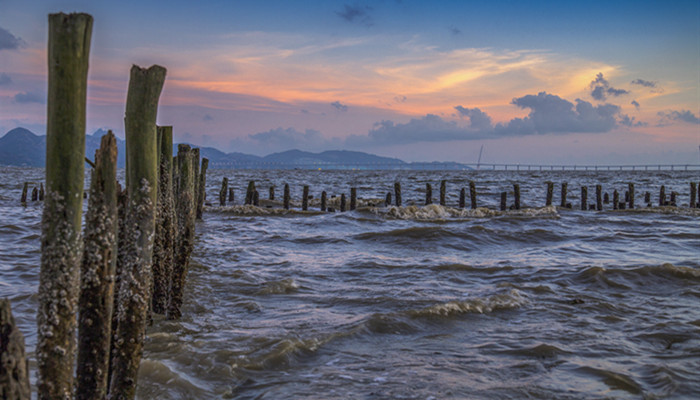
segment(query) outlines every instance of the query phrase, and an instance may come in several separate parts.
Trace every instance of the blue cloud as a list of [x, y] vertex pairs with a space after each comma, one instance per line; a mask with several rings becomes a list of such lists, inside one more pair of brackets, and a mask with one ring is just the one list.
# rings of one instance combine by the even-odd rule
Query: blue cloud
[[368, 27], [374, 25], [371, 15], [368, 13], [373, 9], [368, 6], [361, 6], [357, 4], [353, 5], [344, 4], [344, 10], [336, 12], [336, 14], [346, 21], [350, 23], [359, 23]]
[[12, 79], [11, 78], [8, 74], [4, 73], [0, 73], [0, 86], [4, 86], [9, 85], [12, 83]]
[[47, 101], [44, 95], [34, 92], [22, 92], [18, 93], [14, 96], [14, 101], [17, 103], [38, 103], [43, 104]]
[[330, 105], [337, 109], [339, 111], [343, 112], [347, 112], [348, 110], [348, 106], [343, 104], [338, 101], [336, 101], [330, 104]]
[[595, 80], [590, 83], [591, 95], [595, 100], [602, 101], [606, 100], [607, 96], [612, 96], [616, 97], [622, 95], [629, 94], [629, 91], [622, 89], [618, 89], [611, 87], [609, 82], [604, 78], [602, 73], [598, 73]]
[[15, 49], [19, 48], [22, 44], [22, 40], [20, 38], [16, 37], [7, 30], [1, 27], [0, 28], [0, 50], [9, 49]]
[[679, 121], [688, 123], [693, 124], [700, 124], [700, 119], [695, 114], [688, 110], [674, 111], [664, 112], [659, 112], [658, 114], [662, 119], [662, 124], [666, 123], [666, 124], [670, 121]]

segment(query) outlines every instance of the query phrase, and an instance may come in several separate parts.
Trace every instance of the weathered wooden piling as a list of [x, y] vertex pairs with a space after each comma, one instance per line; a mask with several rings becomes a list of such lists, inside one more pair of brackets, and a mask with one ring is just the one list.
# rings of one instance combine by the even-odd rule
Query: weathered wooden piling
[[619, 192], [616, 190], [614, 190], [613, 195], [613, 209], [615, 210], [619, 209]]
[[273, 201], [274, 199], [275, 201], [275, 188], [274, 186], [270, 186], [269, 189], [269, 200]]
[[192, 205], [194, 201], [194, 169], [192, 163], [191, 150], [189, 145], [179, 144], [178, 149], [178, 172], [180, 184], [176, 193], [177, 223], [178, 233], [175, 243], [175, 250], [174, 261], [167, 315], [168, 319], [173, 320], [181, 317], [181, 309], [190, 256], [194, 246], [195, 222], [195, 217]]
[[340, 204], [340, 211], [342, 212], [346, 211], [346, 197], [344, 193], [342, 195], [341, 193]]
[[290, 190], [289, 185], [285, 183], [284, 187], [283, 198], [283, 205], [284, 209], [289, 210], [290, 206]]
[[356, 209], [357, 207], [357, 189], [354, 187], [353, 186], [350, 190], [350, 209], [351, 211]]
[[507, 192], [501, 192], [500, 205], [500, 210], [502, 211], [506, 211], [507, 207]]
[[155, 237], [153, 253], [153, 283], [151, 307], [154, 313], [165, 314], [170, 290], [174, 252], [174, 241], [176, 236], [175, 227], [175, 206], [173, 194], [172, 169], [172, 137], [173, 131], [171, 126], [157, 126], [158, 138], [159, 168], [158, 201], [156, 212], [156, 218]]
[[562, 184], [561, 191], [561, 202], [560, 206], [563, 208], [567, 207], [567, 186], [568, 186], [567, 182], [563, 182]]
[[232, 206], [233, 205], [235, 201], [235, 197], [234, 188], [228, 188], [228, 202], [230, 202]]
[[628, 208], [630, 209], [634, 209], [635, 207], [635, 187], [634, 183], [629, 183], [628, 186], [629, 197], [628, 202]]
[[677, 192], [673, 191], [671, 191], [670, 198], [670, 203], [668, 203], [672, 206], [676, 206], [676, 202]]
[[690, 194], [689, 207], [692, 208], [696, 208], [697, 206], [697, 184], [694, 182], [690, 182]]
[[39, 195], [39, 201], [44, 201], [45, 193], [44, 187], [43, 183], [40, 184]]
[[[222, 185], [220, 190], [219, 193], [219, 203], [222, 207], [226, 205], [226, 202], [227, 198], [226, 198], [228, 187], [228, 178], [224, 177], [222, 181]], [[229, 190], [229, 200], [231, 200], [231, 193]], [[231, 190], [233, 189], [232, 187]]]
[[33, 202], [39, 201], [38, 200], [38, 188], [36, 187], [34, 187], [32, 191], [31, 200]]
[[27, 202], [27, 198], [28, 192], [29, 182], [25, 182], [23, 188], [20, 201], [22, 202], [20, 203], [25, 203]]
[[203, 216], [203, 211], [204, 203], [206, 195], [206, 173], [208, 169], [208, 165], [209, 161], [208, 158], [202, 158], [201, 163], [201, 168], [199, 174], [199, 178], [197, 181], [197, 200], [196, 215], [196, 219], [201, 220]]
[[302, 200], [302, 209], [303, 211], [307, 211], [308, 209], [308, 201], [309, 191], [309, 187], [308, 185], [304, 185], [303, 187]]
[[200, 168], [200, 148], [192, 148], [191, 155], [193, 159], [194, 175], [194, 188], [195, 192], [194, 197], [194, 202], [193, 206], [195, 210], [195, 218], [197, 218], [197, 210], [199, 202], [199, 190]]
[[477, 194], [475, 184], [475, 182], [471, 181], [470, 180], [469, 185], [470, 197], [471, 209], [476, 209], [477, 207]]
[[0, 299], [0, 398], [10, 400], [29, 400], [31, 397], [28, 362], [26, 357], [24, 336], [17, 327], [11, 311], [11, 306], [9, 300], [5, 299]]
[[432, 204], [432, 187], [430, 183], [426, 183], [426, 190], [425, 201], [425, 205], [429, 205]]
[[651, 203], [651, 195], [649, 191], [645, 192], [644, 202], [648, 205], [652, 204]]
[[87, 79], [89, 54], [93, 19], [89, 14], [68, 14], [49, 14], [47, 124], [46, 147], [46, 176], [47, 194], [42, 217], [41, 262], [38, 296], [39, 306], [37, 316], [38, 334], [36, 352], [38, 371], [37, 389], [39, 399], [60, 399], [72, 397], [75, 350], [76, 312], [77, 311], [81, 249], [82, 194], [83, 190]]
[[609, 194], [606, 191], [603, 196], [603, 203], [605, 204], [609, 204], [610, 202]]
[[[152, 274], [152, 263], [158, 183], [156, 119], [159, 99], [165, 79], [166, 69], [157, 65], [145, 69], [134, 65], [131, 70], [126, 106], [125, 121], [127, 167], [126, 172], [129, 203], [127, 210], [128, 230], [127, 255], [120, 284], [115, 353], [112, 362], [112, 374], [109, 393], [111, 398], [134, 399], [139, 367], [142, 355], [149, 309], [151, 304]], [[190, 204], [190, 212], [194, 213], [195, 208]]]
[[245, 202], [244, 203], [245, 205], [249, 205], [253, 204], [253, 201], [254, 193], [256, 190], [255, 182], [252, 179], [248, 184], [246, 192]]
[[517, 211], [521, 209], [521, 205], [520, 188], [519, 184], [515, 184], [513, 185], [514, 193], [514, 207]]
[[554, 183], [552, 182], [547, 182], [546, 201], [545, 205], [547, 206], [551, 206], [552, 205], [553, 197]]
[[586, 210], [588, 209], [587, 200], [588, 194], [588, 190], [586, 186], [582, 186], [581, 189], [581, 210]]
[[466, 204], [466, 190], [463, 186], [460, 191], [459, 202], [459, 207], [460, 209], [465, 208]]
[[665, 191], [665, 187], [663, 184], [660, 188], [659, 201], [659, 206], [663, 206], [666, 205], [666, 198]]
[[117, 189], [116, 173], [117, 165], [117, 145], [115, 135], [111, 131], [101, 139], [101, 146], [95, 153], [95, 168], [92, 172], [89, 201], [85, 219], [84, 245], [80, 278], [77, 367], [77, 377], [76, 400], [102, 399], [106, 398], [108, 377], [114, 290], [114, 277], [116, 268], [118, 219], [117, 214]]
[[401, 190], [401, 183], [399, 182], [395, 182], [394, 184], [395, 200], [395, 204], [397, 207], [401, 207], [402, 203]]
[[253, 193], [253, 205], [257, 207], [259, 207], [259, 194], [258, 190], [255, 190]]
[[442, 206], [446, 206], [446, 180], [442, 180], [440, 184], [439, 204]]
[[326, 191], [322, 191], [321, 196], [321, 201], [320, 210], [324, 212], [327, 210], [327, 195]]
[[387, 192], [385, 199], [385, 207], [387, 207], [391, 206], [392, 202], [392, 196], [391, 192]]
[[598, 184], [597, 186], [596, 184], [596, 210], [598, 211], [602, 211], [603, 207], [602, 196], [602, 185]]

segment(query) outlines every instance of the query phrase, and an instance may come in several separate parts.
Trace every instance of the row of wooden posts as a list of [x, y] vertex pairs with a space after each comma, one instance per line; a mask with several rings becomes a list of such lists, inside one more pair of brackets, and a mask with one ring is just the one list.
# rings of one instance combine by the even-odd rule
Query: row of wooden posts
[[[595, 188], [595, 204], [588, 204], [588, 186], [581, 186], [581, 210], [603, 210], [603, 205], [611, 202], [609, 193], [603, 193], [602, 185], [598, 184]], [[624, 193], [624, 201], [620, 201], [620, 194], [617, 190], [613, 190], [612, 209], [635, 209], [635, 183], [628, 183], [628, 189]], [[521, 209], [521, 193], [519, 184], [513, 184], [514, 203], [508, 206], [508, 192], [500, 192], [500, 210], [504, 211], [508, 209], [515, 210]], [[219, 205], [223, 206], [234, 201], [234, 189], [228, 187], [228, 178], [224, 177], [219, 194]], [[394, 182], [394, 196], [395, 202], [392, 202], [392, 192], [387, 192], [383, 206], [402, 206], [402, 191], [400, 182]], [[677, 206], [678, 193], [673, 190], [668, 198], [666, 194], [666, 187], [661, 185], [658, 201], [658, 206]], [[260, 197], [254, 181], [249, 181], [246, 192], [244, 204], [258, 206]], [[695, 182], [690, 182], [689, 208], [700, 208], [698, 201], [700, 197], [700, 186]], [[468, 183], [471, 209], [478, 209], [476, 184], [473, 180]], [[568, 192], [568, 183], [564, 182], [561, 186], [561, 197], [560, 208], [573, 208], [572, 204], [567, 201]], [[553, 202], [554, 182], [547, 182], [545, 206], [551, 206]], [[446, 206], [447, 180], [442, 180], [440, 184], [439, 205]], [[289, 184], [284, 184], [283, 209], [290, 209], [291, 198]], [[301, 202], [302, 211], [308, 210], [309, 186], [304, 184]], [[327, 191], [321, 191], [320, 211], [336, 211], [328, 206]], [[432, 184], [426, 182], [425, 199], [425, 206], [433, 203]], [[355, 210], [357, 203], [357, 191], [356, 187], [351, 187], [349, 210]], [[461, 188], [459, 198], [459, 208], [466, 208], [466, 202], [467, 188]], [[346, 194], [340, 194], [340, 211], [346, 211]], [[644, 202], [648, 207], [652, 207], [651, 192], [646, 192], [644, 196]], [[275, 201], [275, 186], [270, 186], [269, 191], [269, 200]]]
[[[172, 126], [156, 127], [157, 108], [166, 73], [165, 68], [155, 65], [149, 68], [131, 67], [125, 116], [126, 150], [126, 187], [122, 190], [116, 178], [117, 145], [112, 131], [103, 137], [94, 159], [84, 231], [81, 236], [84, 183], [86, 99], [88, 60], [93, 19], [89, 14], [50, 14], [49, 21], [46, 185], [42, 223], [37, 346], [36, 353], [38, 372], [38, 399], [134, 399], [147, 324], [154, 314], [162, 314], [169, 319], [180, 318], [185, 282], [194, 241], [195, 218], [202, 216], [207, 160], [203, 158], [200, 169], [199, 150], [179, 144], [177, 156], [172, 155]], [[23, 337], [14, 324], [9, 301], [3, 299], [0, 303], [0, 398], [31, 399]], [[26, 202], [27, 183], [21, 201]]]

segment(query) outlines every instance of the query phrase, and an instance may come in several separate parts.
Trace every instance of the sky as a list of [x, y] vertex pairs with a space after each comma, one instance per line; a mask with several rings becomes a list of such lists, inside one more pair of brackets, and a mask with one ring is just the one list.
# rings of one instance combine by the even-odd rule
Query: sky
[[262, 155], [293, 149], [312, 151], [347, 149], [416, 161], [453, 161], [475, 164], [483, 145], [483, 163], [560, 164], [700, 164], [700, 1], [648, 1], [429, 1], [393, 0], [355, 1], [309, 0], [302, 1], [128, 0], [116, 1], [0, 0], [0, 135], [20, 126], [44, 135], [46, 118], [48, 13], [87, 12], [94, 17], [88, 84], [88, 134], [104, 127], [123, 137], [126, 92], [131, 65], [161, 65], [169, 70], [159, 104], [158, 125], [173, 125], [176, 140], [226, 151]]

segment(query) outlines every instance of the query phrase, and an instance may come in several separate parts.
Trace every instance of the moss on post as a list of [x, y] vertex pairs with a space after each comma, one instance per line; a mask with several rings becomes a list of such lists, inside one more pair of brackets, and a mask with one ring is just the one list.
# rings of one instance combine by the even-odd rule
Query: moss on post
[[28, 365], [25, 349], [25, 343], [23, 334], [18, 330], [13, 317], [9, 300], [5, 299], [0, 299], [0, 398], [5, 399], [29, 400], [31, 396], [29, 380]]
[[36, 351], [38, 370], [38, 399], [72, 398], [75, 348], [76, 315], [78, 298], [80, 258], [82, 245], [80, 239], [84, 169], [86, 105], [88, 63], [93, 18], [86, 14], [60, 14], [49, 14], [46, 176], [47, 193], [42, 222], [40, 286], [39, 284], [38, 337]]
[[159, 173], [158, 188], [158, 205], [156, 211], [155, 239], [153, 253], [153, 281], [151, 305], [153, 312], [165, 315], [169, 293], [172, 269], [175, 233], [174, 229], [175, 221], [172, 176], [172, 136], [173, 130], [171, 126], [158, 126], [157, 130], [158, 134]]
[[84, 246], [82, 261], [79, 306], [77, 381], [76, 400], [105, 399], [107, 392], [107, 380], [109, 369], [109, 359], [114, 290], [114, 278], [117, 255], [117, 231], [118, 227], [117, 206], [117, 183], [116, 179], [117, 159], [117, 145], [115, 135], [110, 131], [101, 138], [101, 146], [95, 153], [95, 168], [92, 172], [89, 201], [85, 221]]
[[153, 251], [158, 183], [158, 158], [156, 121], [158, 102], [165, 78], [166, 72], [165, 68], [155, 65], [147, 69], [133, 66], [131, 70], [126, 107], [125, 121], [127, 168], [126, 172], [128, 196], [126, 256], [122, 268], [117, 309], [117, 325], [115, 353], [112, 362], [112, 373], [110, 385], [110, 398], [119, 399], [134, 399], [139, 367], [142, 355], [145, 332], [151, 300]]

